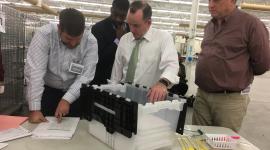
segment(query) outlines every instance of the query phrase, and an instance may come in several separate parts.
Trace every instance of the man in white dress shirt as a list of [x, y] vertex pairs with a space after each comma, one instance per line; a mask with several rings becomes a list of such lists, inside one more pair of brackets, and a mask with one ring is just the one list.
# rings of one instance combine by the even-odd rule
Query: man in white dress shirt
[[[147, 2], [141, 1], [134, 1], [130, 6], [127, 17], [127, 22], [130, 28], [130, 32], [124, 35], [120, 40], [116, 54], [113, 68], [111, 78], [112, 82], [130, 82], [147, 86], [151, 88], [148, 93], [148, 98], [150, 102], [153, 102], [163, 100], [166, 96], [167, 92], [167, 88], [171, 87], [174, 84], [178, 83], [179, 79], [177, 75], [179, 67], [177, 54], [172, 37], [169, 33], [151, 27], [151, 20], [152, 12], [151, 8]], [[131, 63], [131, 62], [135, 62], [135, 65]], [[137, 51], [136, 53], [135, 48]]]
[[70, 8], [60, 11], [59, 24], [49, 24], [44, 26], [37, 30], [31, 42], [27, 55], [27, 59], [25, 69], [25, 76], [27, 84], [27, 91], [26, 96], [29, 103], [30, 114], [29, 117], [30, 122], [37, 123], [46, 121], [45, 116], [56, 116], [60, 121], [62, 117], [67, 115], [76, 117], [80, 116], [80, 105], [78, 101], [76, 101], [80, 94], [80, 88], [82, 83], [88, 83], [93, 79], [95, 72], [96, 64], [98, 60], [98, 49], [96, 40], [89, 30], [85, 30], [85, 19], [82, 13], [75, 9]]

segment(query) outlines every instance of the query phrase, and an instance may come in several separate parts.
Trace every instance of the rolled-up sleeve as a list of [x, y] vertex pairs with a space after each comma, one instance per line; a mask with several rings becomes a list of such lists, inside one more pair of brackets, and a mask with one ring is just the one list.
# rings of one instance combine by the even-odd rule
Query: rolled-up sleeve
[[34, 36], [30, 44], [27, 54], [27, 58], [25, 68], [25, 78], [27, 85], [26, 98], [29, 104], [29, 108], [31, 111], [34, 110], [40, 110], [41, 108], [41, 100], [42, 94], [44, 90], [44, 81], [43, 79], [46, 73], [47, 67], [48, 58], [49, 44], [49, 40], [48, 36], [44, 33], [42, 31], [38, 30]]
[[115, 58], [112, 71], [111, 76], [111, 81], [115, 83], [119, 83], [123, 78], [123, 66], [124, 66], [122, 58], [123, 54], [121, 53], [126, 49], [122, 48], [125, 46], [124, 41], [126, 39], [122, 38], [121, 39], [119, 43], [118, 47], [116, 51]]
[[162, 42], [161, 48], [162, 52], [161, 56], [161, 60], [159, 66], [160, 70], [164, 70], [163, 71], [161, 75], [161, 78], [165, 78], [169, 80], [172, 84], [177, 84], [179, 81], [179, 77], [177, 76], [179, 69], [179, 65], [177, 52], [173, 41], [172, 36], [167, 33], [164, 37], [163, 44]]

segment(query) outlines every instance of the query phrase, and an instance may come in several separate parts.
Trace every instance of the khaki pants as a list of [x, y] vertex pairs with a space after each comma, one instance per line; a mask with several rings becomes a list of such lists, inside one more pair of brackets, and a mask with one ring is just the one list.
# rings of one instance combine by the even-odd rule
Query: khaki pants
[[196, 98], [193, 107], [194, 108], [192, 120], [192, 124], [196, 125], [213, 126], [220, 126], [229, 128], [235, 131], [236, 132], [238, 132], [241, 126], [243, 119], [246, 114], [248, 104], [250, 100], [248, 94], [242, 95], [241, 94], [241, 93], [209, 93], [204, 91], [198, 88]]

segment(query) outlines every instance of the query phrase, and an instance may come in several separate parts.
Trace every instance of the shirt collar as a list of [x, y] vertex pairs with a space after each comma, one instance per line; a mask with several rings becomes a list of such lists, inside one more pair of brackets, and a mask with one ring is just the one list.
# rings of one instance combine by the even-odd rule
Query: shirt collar
[[[141, 37], [148, 41], [151, 41], [153, 37], [152, 36], [153, 30], [151, 25], [148, 30], [144, 35], [145, 36]], [[133, 41], [135, 41], [135, 39], [133, 36]]]
[[[236, 8], [232, 11], [232, 13], [228, 15], [223, 18], [222, 19], [222, 23], [228, 22], [234, 15], [235, 17], [235, 14], [238, 14], [236, 13], [240, 11]], [[211, 20], [215, 25], [217, 23], [217, 19], [213, 18]]]

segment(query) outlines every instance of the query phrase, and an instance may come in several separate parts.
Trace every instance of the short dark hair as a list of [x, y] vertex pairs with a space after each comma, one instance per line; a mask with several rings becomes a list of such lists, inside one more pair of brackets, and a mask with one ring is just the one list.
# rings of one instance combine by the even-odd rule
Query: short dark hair
[[135, 1], [130, 4], [130, 12], [132, 13], [136, 13], [137, 10], [141, 9], [143, 12], [143, 18], [144, 20], [151, 19], [152, 15], [152, 9], [150, 5], [146, 2], [141, 0], [136, 1], [138, 0]]
[[62, 32], [66, 32], [68, 35], [73, 36], [78, 36], [82, 34], [85, 28], [85, 18], [83, 14], [79, 11], [73, 8], [68, 8], [63, 10], [62, 10], [59, 15], [59, 25]]
[[116, 9], [120, 11], [127, 12], [129, 8], [129, 1], [127, 0], [113, 0], [112, 5], [112, 9]]

